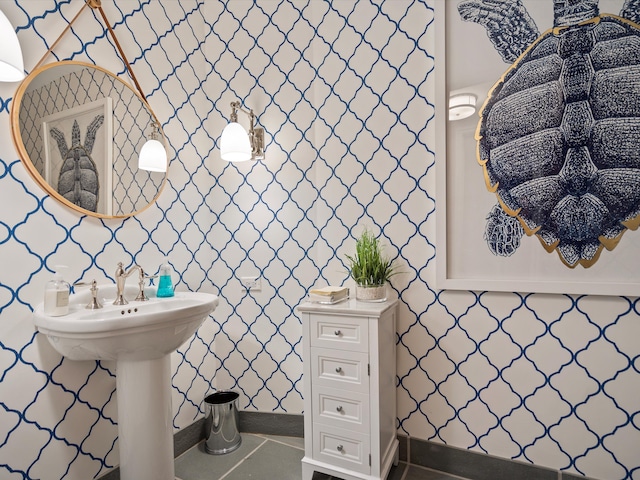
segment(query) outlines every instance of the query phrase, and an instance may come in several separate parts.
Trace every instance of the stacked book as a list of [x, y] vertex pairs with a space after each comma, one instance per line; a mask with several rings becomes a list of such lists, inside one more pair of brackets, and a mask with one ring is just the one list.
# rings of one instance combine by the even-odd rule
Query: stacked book
[[325, 287], [312, 289], [309, 291], [308, 300], [315, 303], [328, 304], [334, 304], [340, 302], [349, 298], [349, 288], [345, 287], [327, 286]]

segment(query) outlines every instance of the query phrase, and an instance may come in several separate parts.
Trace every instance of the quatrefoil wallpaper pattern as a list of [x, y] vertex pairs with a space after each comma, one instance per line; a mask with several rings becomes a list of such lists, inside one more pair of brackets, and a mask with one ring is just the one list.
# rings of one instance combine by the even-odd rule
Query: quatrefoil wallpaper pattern
[[[170, 178], [157, 204], [126, 220], [95, 219], [66, 210], [46, 195], [28, 175], [12, 145], [9, 116], [16, 84], [0, 84], [0, 212], [0, 479], [96, 479], [118, 464], [115, 366], [107, 362], [74, 362], [61, 358], [33, 328], [31, 316], [56, 265], [67, 265], [66, 279], [111, 282], [117, 261], [137, 263], [152, 273], [167, 255], [175, 270], [177, 289], [209, 291], [220, 295], [220, 307], [172, 358], [174, 426], [182, 429], [203, 415], [203, 396], [217, 388], [239, 391], [242, 410], [302, 414], [301, 324], [295, 308], [313, 285], [348, 283], [344, 260], [365, 225], [384, 235], [389, 252], [403, 261], [403, 274], [393, 282], [400, 304], [397, 338], [398, 360], [398, 432], [414, 437], [605, 480], [640, 478], [640, 355], [640, 320], [636, 298], [439, 291], [435, 289], [435, 161], [445, 161], [434, 153], [434, 55], [432, 0], [314, 0], [106, 1], [102, 4], [170, 143]], [[18, 31], [27, 70], [31, 70], [84, 3], [80, 0], [2, 0], [0, 7]], [[218, 140], [236, 98], [253, 108], [266, 132], [266, 159], [256, 163], [226, 164], [219, 159]], [[97, 63], [128, 80], [126, 70], [98, 15], [85, 12], [47, 60], [75, 59]], [[262, 291], [242, 291], [241, 276], [261, 276]]]

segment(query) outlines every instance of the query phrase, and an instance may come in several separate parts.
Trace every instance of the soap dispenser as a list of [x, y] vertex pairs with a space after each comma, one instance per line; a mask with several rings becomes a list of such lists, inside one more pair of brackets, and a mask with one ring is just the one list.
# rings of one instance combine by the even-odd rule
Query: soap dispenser
[[156, 294], [157, 297], [170, 297], [174, 296], [174, 291], [172, 281], [172, 268], [166, 258], [165, 261], [160, 267], [159, 274], [159, 279], [158, 286]]
[[69, 310], [69, 305], [70, 285], [63, 278], [58, 269], [54, 274], [54, 278], [46, 283], [45, 287], [44, 304], [44, 314], [51, 316], [59, 316], [66, 315]]

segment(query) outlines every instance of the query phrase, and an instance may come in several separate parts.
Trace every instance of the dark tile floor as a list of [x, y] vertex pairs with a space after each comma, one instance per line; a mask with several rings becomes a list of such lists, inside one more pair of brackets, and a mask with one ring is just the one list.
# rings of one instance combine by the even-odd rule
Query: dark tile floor
[[[205, 452], [203, 442], [196, 445], [176, 459], [176, 480], [300, 480], [302, 475], [301, 460], [304, 455], [304, 442], [302, 438], [263, 435], [243, 433], [241, 446], [235, 451], [222, 455], [210, 455]], [[460, 480], [461, 478], [401, 462], [398, 466], [393, 468], [387, 480]], [[316, 472], [313, 480], [333, 480], [335, 479]]]

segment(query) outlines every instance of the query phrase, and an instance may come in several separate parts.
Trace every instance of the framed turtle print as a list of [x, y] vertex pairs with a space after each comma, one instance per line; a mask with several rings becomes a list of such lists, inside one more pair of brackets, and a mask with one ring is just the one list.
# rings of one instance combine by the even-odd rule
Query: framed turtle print
[[112, 215], [113, 206], [112, 189], [112, 169], [113, 165], [112, 150], [113, 139], [112, 116], [112, 100], [108, 97], [82, 105], [66, 109], [42, 118], [44, 155], [44, 178], [58, 193], [71, 202], [86, 210], [106, 215]]
[[623, 0], [588, 0], [573, 2], [555, 0], [435, 0], [436, 109], [437, 247], [436, 279], [438, 289], [640, 296], [640, 271], [635, 264], [640, 255], [640, 49], [640, 3]]

